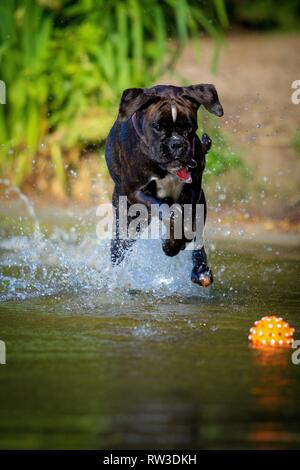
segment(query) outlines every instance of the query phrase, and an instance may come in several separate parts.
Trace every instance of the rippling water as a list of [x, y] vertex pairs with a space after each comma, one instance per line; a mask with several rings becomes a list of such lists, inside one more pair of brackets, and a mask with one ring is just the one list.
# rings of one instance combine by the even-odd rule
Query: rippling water
[[138, 240], [127, 262], [112, 271], [109, 260], [109, 241], [97, 241], [95, 233], [95, 219], [93, 210], [86, 214], [76, 214], [68, 209], [56, 213], [54, 207], [50, 217], [36, 217], [26, 209], [26, 200], [16, 211], [3, 210], [0, 225], [0, 338], [7, 343], [7, 365], [0, 365], [0, 448], [291, 448], [300, 447], [300, 414], [298, 400], [300, 393], [300, 367], [291, 363], [291, 350], [264, 351], [248, 348], [247, 333], [253, 321], [268, 313], [281, 315], [300, 331], [299, 308], [299, 250], [297, 245], [261, 243], [249, 240], [209, 237], [210, 260], [215, 274], [215, 285], [207, 292], [190, 283], [191, 252], [184, 252], [174, 259], [163, 256], [160, 241]]

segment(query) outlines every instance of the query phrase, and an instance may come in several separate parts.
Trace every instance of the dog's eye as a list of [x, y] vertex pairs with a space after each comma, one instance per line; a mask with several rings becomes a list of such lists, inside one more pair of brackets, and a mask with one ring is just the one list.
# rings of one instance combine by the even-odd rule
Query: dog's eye
[[197, 125], [190, 124], [189, 126], [186, 122], [184, 123], [177, 123], [177, 125], [175, 127], [178, 133], [184, 134], [188, 135], [189, 134], [195, 133], [197, 130]]

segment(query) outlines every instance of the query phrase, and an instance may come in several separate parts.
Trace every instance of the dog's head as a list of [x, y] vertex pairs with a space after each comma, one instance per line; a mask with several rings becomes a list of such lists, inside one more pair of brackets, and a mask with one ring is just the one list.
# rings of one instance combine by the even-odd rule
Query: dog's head
[[143, 140], [149, 148], [149, 156], [167, 170], [172, 171], [183, 166], [187, 166], [193, 157], [193, 150], [195, 134], [197, 129], [197, 110], [202, 105], [210, 112], [218, 116], [223, 116], [223, 109], [214, 86], [209, 83], [185, 87], [180, 87], [160, 85], [148, 89], [138, 88], [132, 88], [124, 91], [121, 100], [118, 119], [122, 121], [129, 120], [134, 117], [139, 127], [139, 133], [143, 136]]

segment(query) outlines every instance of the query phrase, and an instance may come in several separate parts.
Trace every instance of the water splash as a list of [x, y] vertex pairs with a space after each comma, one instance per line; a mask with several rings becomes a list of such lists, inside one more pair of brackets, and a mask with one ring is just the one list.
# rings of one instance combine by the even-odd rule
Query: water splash
[[34, 230], [33, 235], [35, 239], [39, 239], [41, 238], [41, 234], [40, 225], [33, 205], [31, 201], [18, 187], [14, 185], [7, 179], [1, 179], [0, 177], [0, 186], [3, 185], [6, 189], [6, 193], [10, 192], [16, 194], [19, 199], [24, 203], [25, 208], [27, 211], [33, 222], [34, 228]]
[[106, 240], [99, 242], [94, 234], [86, 234], [79, 240], [74, 240], [74, 234], [68, 239], [68, 232], [60, 230], [47, 239], [45, 237], [37, 243], [34, 238], [14, 236], [0, 242], [1, 255], [0, 262], [1, 277], [0, 300], [26, 299], [32, 297], [66, 293], [83, 293], [92, 292], [96, 294], [121, 296], [129, 293], [133, 295], [135, 291], [160, 297], [175, 295], [200, 295], [200, 289], [190, 283], [191, 252], [182, 253], [175, 258], [167, 258], [162, 251], [161, 244], [158, 240], [141, 240], [137, 241], [131, 253], [120, 266], [112, 268], [109, 254], [110, 242]]
[[203, 290], [192, 284], [190, 280], [191, 260], [191, 251], [186, 251], [173, 258], [166, 257], [161, 249], [161, 240], [138, 240], [133, 247], [131, 253], [119, 267], [112, 268], [110, 260], [110, 240], [98, 240], [95, 229], [97, 221], [95, 212], [94, 223], [89, 232], [82, 232], [82, 217], [78, 217], [79, 223], [75, 223], [67, 230], [56, 224], [49, 235], [43, 235], [33, 204], [18, 188], [9, 187], [24, 203], [26, 209], [34, 224], [33, 234], [26, 236], [13, 234], [0, 241], [0, 301], [19, 300], [56, 295], [79, 295], [82, 302], [91, 302], [91, 295], [97, 304], [97, 295], [106, 303], [120, 302], [126, 304], [126, 298], [136, 293], [163, 298], [170, 296], [204, 296]]

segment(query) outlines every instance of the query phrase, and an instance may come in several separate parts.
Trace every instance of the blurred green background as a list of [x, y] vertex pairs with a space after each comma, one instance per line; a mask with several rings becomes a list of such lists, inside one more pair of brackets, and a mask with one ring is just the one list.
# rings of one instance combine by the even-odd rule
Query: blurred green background
[[[158, 82], [163, 73], [171, 73], [183, 49], [189, 44], [193, 51], [194, 59], [201, 62], [201, 38], [208, 36], [212, 38], [214, 45], [211, 61], [211, 68], [216, 74], [225, 34], [234, 29], [295, 30], [299, 28], [299, 2], [295, 0], [282, 2], [277, 0], [255, 1], [214, 0], [209, 2], [192, 0], [72, 0], [11, 0], [0, 3], [0, 79], [6, 83], [6, 105], [0, 105], [0, 175], [25, 189], [39, 193], [48, 192], [50, 180], [56, 196], [73, 195], [69, 182], [69, 176], [85, 171], [83, 162], [92, 154], [97, 154], [99, 170], [104, 183], [107, 178], [103, 157], [103, 149], [105, 138], [116, 114], [119, 98], [123, 89], [137, 86], [146, 87]], [[243, 166], [241, 158], [227, 146], [227, 137], [220, 131], [215, 121], [205, 121], [215, 142], [208, 164], [208, 174], [220, 174], [232, 167]], [[185, 78], [183, 69], [178, 79], [184, 84]], [[90, 184], [90, 178], [87, 174], [86, 184]]]

